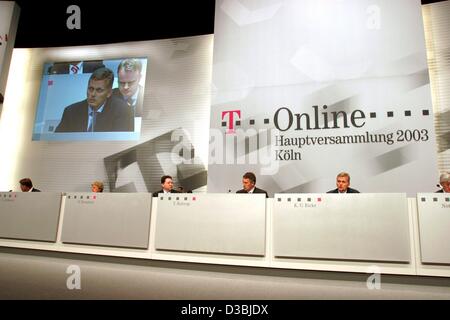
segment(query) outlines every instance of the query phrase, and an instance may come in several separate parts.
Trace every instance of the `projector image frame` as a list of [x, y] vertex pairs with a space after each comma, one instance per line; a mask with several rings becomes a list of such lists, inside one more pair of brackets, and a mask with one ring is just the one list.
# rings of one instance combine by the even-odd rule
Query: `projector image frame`
[[[96, 141], [139, 140], [140, 136], [148, 61], [148, 57], [137, 57], [102, 60], [87, 60], [44, 63], [42, 78], [32, 137], [32, 141], [50, 141], [54, 140], [71, 141], [89, 140]], [[107, 86], [112, 72], [113, 78], [112, 89]], [[120, 70], [122, 81], [118, 78]]]

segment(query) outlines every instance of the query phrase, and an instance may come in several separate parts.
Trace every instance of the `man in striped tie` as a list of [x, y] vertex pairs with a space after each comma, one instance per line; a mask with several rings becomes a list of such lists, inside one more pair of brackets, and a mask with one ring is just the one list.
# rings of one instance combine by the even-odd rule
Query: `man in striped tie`
[[136, 117], [141, 117], [143, 113], [143, 104], [144, 88], [139, 84], [141, 79], [142, 65], [141, 61], [137, 59], [124, 59], [119, 65], [117, 71], [119, 82], [119, 86], [113, 90], [113, 94], [121, 98], [126, 101], [129, 106], [133, 111]]
[[55, 133], [64, 132], [97, 132], [134, 131], [134, 116], [132, 111], [123, 99], [112, 96], [112, 85], [114, 81], [114, 75], [111, 69], [105, 68], [99, 68], [94, 71], [89, 79], [87, 91], [87, 99], [75, 103], [65, 108], [63, 114], [61, 121], [55, 130]]

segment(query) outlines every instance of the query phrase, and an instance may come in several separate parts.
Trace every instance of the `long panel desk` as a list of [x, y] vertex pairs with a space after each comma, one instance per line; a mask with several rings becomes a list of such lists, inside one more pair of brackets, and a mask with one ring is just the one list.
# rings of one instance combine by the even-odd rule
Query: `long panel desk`
[[274, 199], [265, 199], [263, 195], [231, 194], [182, 194], [164, 195], [151, 199], [150, 194], [104, 194], [70, 193], [64, 195], [53, 193], [0, 193], [0, 246], [50, 251], [171, 261], [293, 269], [356, 272], [378, 272], [388, 274], [428, 275], [450, 277], [450, 200], [445, 194], [419, 194], [417, 198], [406, 198], [406, 194], [361, 194], [351, 195], [315, 194], [276, 194]]

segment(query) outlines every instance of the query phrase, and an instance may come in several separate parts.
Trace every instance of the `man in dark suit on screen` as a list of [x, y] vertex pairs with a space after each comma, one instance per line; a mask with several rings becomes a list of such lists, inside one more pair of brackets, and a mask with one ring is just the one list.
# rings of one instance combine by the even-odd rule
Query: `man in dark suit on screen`
[[349, 174], [345, 172], [342, 172], [337, 175], [336, 180], [336, 184], [337, 188], [326, 193], [361, 193], [357, 190], [349, 187], [350, 183], [350, 178]]
[[87, 92], [87, 99], [73, 104], [65, 108], [61, 121], [55, 130], [56, 133], [63, 132], [121, 132], [134, 131], [134, 115], [126, 103], [122, 100], [112, 96], [112, 87], [114, 79], [114, 74], [109, 68], [99, 68], [94, 71], [90, 77]]
[[256, 178], [255, 174], [251, 172], [248, 172], [243, 175], [242, 185], [243, 183], [243, 189], [237, 191], [236, 193], [258, 194], [265, 194], [268, 199], [268, 195], [266, 191], [258, 188], [255, 186], [256, 182]]
[[124, 59], [119, 65], [117, 71], [118, 78], [119, 82], [119, 86], [113, 90], [113, 95], [118, 97], [124, 100], [128, 105], [133, 110], [136, 117], [142, 117], [143, 113], [143, 109], [144, 89], [140, 84], [142, 68], [142, 63], [137, 59]]

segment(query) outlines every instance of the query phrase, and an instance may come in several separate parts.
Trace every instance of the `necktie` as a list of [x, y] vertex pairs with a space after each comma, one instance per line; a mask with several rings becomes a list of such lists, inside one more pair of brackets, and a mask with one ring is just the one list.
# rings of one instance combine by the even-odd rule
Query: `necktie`
[[126, 100], [128, 102], [126, 103], [130, 106], [133, 106], [133, 99], [134, 98], [130, 97]]
[[92, 120], [89, 127], [87, 131], [90, 132], [94, 132], [95, 125], [96, 121], [96, 117], [98, 113], [97, 111], [92, 111], [88, 114], [90, 114], [91, 117], [92, 115]]
[[77, 74], [79, 70], [79, 67], [76, 65], [72, 65], [71, 68], [71, 70], [73, 74]]

